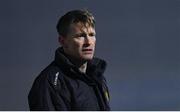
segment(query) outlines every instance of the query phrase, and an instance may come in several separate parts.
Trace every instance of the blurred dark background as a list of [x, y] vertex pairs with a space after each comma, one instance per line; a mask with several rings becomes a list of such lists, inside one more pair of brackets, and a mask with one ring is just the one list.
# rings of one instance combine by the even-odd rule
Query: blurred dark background
[[96, 49], [96, 56], [104, 59], [109, 63], [105, 73], [111, 94], [111, 101], [110, 103], [112, 110], [180, 110], [180, 28], [180, 0], [98, 0], [1, 0], [0, 3], [0, 110], [29, 110], [27, 96], [35, 77], [54, 59], [54, 52], [59, 45], [57, 39], [58, 35], [55, 28], [58, 18], [68, 11], [75, 9], [87, 9], [93, 13], [96, 19], [97, 44]]

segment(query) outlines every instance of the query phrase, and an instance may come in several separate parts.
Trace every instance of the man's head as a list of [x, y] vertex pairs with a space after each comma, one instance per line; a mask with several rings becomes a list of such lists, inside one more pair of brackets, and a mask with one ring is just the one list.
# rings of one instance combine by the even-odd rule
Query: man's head
[[94, 18], [91, 13], [87, 12], [89, 11], [79, 10], [74, 10], [67, 13], [63, 16], [62, 16], [58, 22], [57, 26], [57, 30], [59, 34], [59, 41], [61, 44], [63, 48], [65, 53], [75, 59], [82, 61], [86, 60], [90, 60], [93, 58], [94, 54], [96, 40], [95, 35], [96, 34], [95, 29], [95, 22]]

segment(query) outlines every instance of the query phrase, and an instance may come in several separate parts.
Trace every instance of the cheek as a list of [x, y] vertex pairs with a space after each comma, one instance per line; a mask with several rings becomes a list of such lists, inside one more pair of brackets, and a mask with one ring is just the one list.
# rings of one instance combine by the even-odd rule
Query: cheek
[[72, 42], [68, 43], [69, 44], [68, 47], [69, 51], [70, 51], [76, 54], [78, 53], [79, 54], [81, 50], [83, 45], [82, 42], [76, 41], [70, 41]]
[[95, 47], [96, 42], [96, 38], [95, 37], [92, 41], [92, 43]]
[[96, 42], [96, 37], [94, 40], [94, 45]]
[[73, 45], [75, 46], [73, 47], [80, 48], [82, 47], [84, 42], [82, 41], [84, 40], [74, 40]]

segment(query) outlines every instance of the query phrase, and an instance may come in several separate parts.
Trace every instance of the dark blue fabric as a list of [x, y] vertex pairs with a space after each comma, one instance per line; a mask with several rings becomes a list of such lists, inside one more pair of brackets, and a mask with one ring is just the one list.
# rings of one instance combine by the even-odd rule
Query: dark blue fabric
[[30, 110], [82, 110], [110, 110], [109, 103], [109, 99], [106, 94], [107, 93], [109, 94], [105, 79], [103, 75], [104, 71], [106, 67], [106, 62], [103, 60], [96, 58], [88, 62], [87, 73], [85, 74], [80, 72], [68, 59], [63, 52], [62, 48], [57, 48], [55, 56], [55, 60], [46, 68], [45, 68], [35, 80], [31, 89], [28, 97]]

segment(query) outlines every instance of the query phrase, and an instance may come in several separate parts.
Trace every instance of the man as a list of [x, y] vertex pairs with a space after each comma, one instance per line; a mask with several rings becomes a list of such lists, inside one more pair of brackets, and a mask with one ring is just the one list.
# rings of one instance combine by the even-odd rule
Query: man
[[82, 10], [73, 10], [62, 16], [58, 22], [57, 26], [57, 30], [59, 34], [59, 41], [62, 46], [57, 49], [55, 55], [55, 60], [46, 68], [45, 68], [35, 80], [29, 94], [28, 98], [30, 110], [81, 110], [110, 110], [109, 103], [109, 94], [105, 79], [103, 73], [106, 67], [106, 62], [100, 59], [94, 57], [95, 45], [96, 41], [95, 22], [94, 18], [90, 12]]

